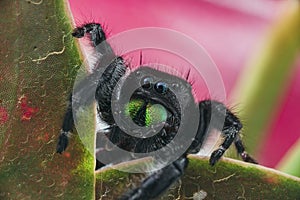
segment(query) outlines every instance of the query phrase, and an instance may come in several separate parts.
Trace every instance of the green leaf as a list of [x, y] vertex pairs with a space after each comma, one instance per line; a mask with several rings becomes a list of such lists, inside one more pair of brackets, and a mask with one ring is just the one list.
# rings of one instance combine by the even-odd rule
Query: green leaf
[[[300, 179], [284, 174], [280, 172], [257, 165], [245, 163], [231, 159], [225, 158], [218, 162], [216, 166], [212, 167], [208, 164], [208, 160], [197, 156], [189, 156], [190, 163], [182, 178], [167, 191], [160, 199], [178, 200], [193, 199], [203, 199], [207, 200], [214, 199], [300, 199]], [[102, 170], [96, 174], [96, 199], [116, 199], [129, 190], [139, 186], [142, 180], [149, 175], [143, 174], [130, 174], [109, 168]], [[119, 168], [130, 167], [136, 167], [146, 162], [142, 160], [139, 162], [128, 162], [119, 165]]]
[[72, 88], [74, 78], [81, 63], [79, 54], [71, 36], [71, 29], [69, 20], [66, 15], [67, 12], [63, 1], [59, 0], [48, 1], [42, 0], [22, 0], [0, 0], [0, 6], [1, 10], [0, 15], [0, 41], [1, 45], [0, 58], [0, 106], [8, 112], [8, 120], [0, 124], [0, 199], [92, 199], [94, 194], [94, 162], [93, 157], [84, 147], [76, 134], [71, 137], [67, 152], [62, 155], [55, 153], [58, 136], [67, 104], [67, 100]]

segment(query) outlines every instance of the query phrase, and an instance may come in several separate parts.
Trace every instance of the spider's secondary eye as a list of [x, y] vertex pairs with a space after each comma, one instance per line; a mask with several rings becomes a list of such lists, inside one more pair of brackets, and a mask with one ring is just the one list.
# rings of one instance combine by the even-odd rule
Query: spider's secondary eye
[[144, 89], [148, 89], [152, 87], [153, 79], [150, 77], [146, 77], [142, 79], [141, 84]]
[[159, 93], [163, 94], [166, 93], [166, 92], [168, 88], [167, 84], [163, 82], [159, 82], [155, 84], [155, 90]]

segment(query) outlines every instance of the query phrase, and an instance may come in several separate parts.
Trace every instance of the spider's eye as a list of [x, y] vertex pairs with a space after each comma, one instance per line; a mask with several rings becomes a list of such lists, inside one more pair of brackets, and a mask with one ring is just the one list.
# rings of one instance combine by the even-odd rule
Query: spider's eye
[[144, 78], [143, 78], [141, 82], [141, 86], [145, 89], [150, 89], [152, 87], [153, 79], [150, 77], [146, 77]]
[[159, 82], [155, 84], [155, 89], [158, 93], [165, 94], [167, 91], [168, 87], [166, 83], [162, 82]]

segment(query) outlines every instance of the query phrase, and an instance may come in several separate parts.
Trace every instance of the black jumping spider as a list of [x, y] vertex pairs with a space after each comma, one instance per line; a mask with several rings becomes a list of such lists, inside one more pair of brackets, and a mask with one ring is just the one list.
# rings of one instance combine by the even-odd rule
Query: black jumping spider
[[[96, 66], [95, 71], [84, 80], [85, 84], [79, 84], [78, 94], [70, 95], [70, 102], [63, 123], [57, 146], [57, 152], [62, 153], [66, 148], [68, 144], [68, 133], [72, 130], [74, 123], [72, 108], [72, 98], [74, 102], [74, 95], [78, 98], [86, 98], [86, 96], [94, 96], [98, 104], [98, 113], [101, 119], [107, 123], [109, 127], [106, 129], [105, 134], [112, 143], [127, 151], [139, 153], [145, 153], [154, 151], [160, 149], [171, 142], [176, 135], [180, 127], [188, 127], [190, 123], [196, 123], [197, 127], [193, 138], [182, 138], [182, 143], [187, 142], [188, 146], [180, 156], [174, 161], [165, 167], [155, 172], [142, 182], [140, 187], [130, 191], [119, 199], [152, 199], [157, 197], [182, 175], [188, 164], [187, 154], [193, 154], [199, 152], [203, 142], [212, 127], [222, 132], [224, 139], [223, 143], [211, 155], [209, 161], [209, 165], [215, 165], [232, 143], [234, 142], [237, 152], [245, 162], [257, 163], [246, 153], [239, 135], [242, 125], [238, 118], [223, 104], [219, 102], [211, 100], [206, 100], [195, 103], [191, 90], [191, 87], [187, 81], [165, 73], [157, 71], [148, 67], [141, 67], [127, 76], [128, 67], [121, 56], [116, 56], [110, 46], [106, 41], [106, 36], [100, 24], [96, 23], [89, 23], [75, 29], [72, 35], [77, 38], [81, 38], [88, 35], [96, 52], [101, 56], [98, 66]], [[111, 106], [111, 103], [114, 97], [113, 91], [117, 86], [119, 93], [126, 92], [126, 88], [136, 84], [141, 86], [135, 89], [127, 103], [120, 100], [120, 108], [137, 125], [141, 127], [147, 127], [154, 124], [162, 124], [162, 129], [160, 129], [156, 135], [146, 138], [129, 135], [121, 128], [116, 123]], [[89, 79], [97, 80], [96, 94], [91, 94], [91, 92], [84, 87], [94, 82], [89, 83]], [[105, 66], [105, 70], [101, 76], [97, 77], [97, 70]], [[96, 159], [96, 169], [106, 165]], [[149, 109], [153, 112], [160, 112], [159, 117], [153, 117], [154, 114], [149, 114]], [[197, 110], [198, 118], [193, 119], [193, 110]], [[177, 96], [178, 95], [185, 100], [181, 103]], [[214, 115], [214, 121], [212, 121], [212, 115]], [[125, 80], [121, 81], [124, 76]], [[180, 144], [176, 147], [180, 148]]]

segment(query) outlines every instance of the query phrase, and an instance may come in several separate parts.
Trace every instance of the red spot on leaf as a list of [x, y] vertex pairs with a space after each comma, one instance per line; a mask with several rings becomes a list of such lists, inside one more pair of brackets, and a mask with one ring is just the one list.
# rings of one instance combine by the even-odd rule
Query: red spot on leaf
[[8, 116], [9, 118], [8, 113], [7, 109], [3, 108], [5, 107], [0, 107], [0, 125], [2, 125], [8, 121]]
[[265, 181], [270, 184], [277, 184], [279, 182], [278, 178], [270, 176], [266, 176], [268, 177], [265, 177]]
[[45, 133], [44, 137], [44, 141], [49, 141], [49, 134], [47, 133]]
[[68, 152], [64, 152], [63, 155], [64, 157], [69, 158], [71, 157], [71, 154]]
[[35, 107], [31, 107], [28, 105], [28, 101], [27, 97], [23, 95], [19, 99], [19, 103], [21, 110], [22, 113], [21, 118], [22, 121], [27, 121], [31, 120], [32, 116], [36, 113], [37, 113], [39, 109]]

